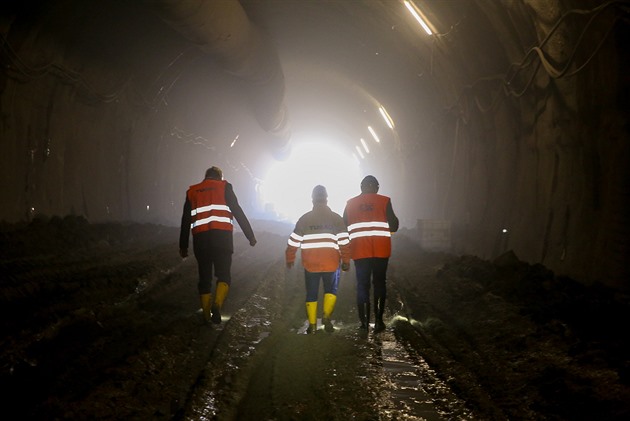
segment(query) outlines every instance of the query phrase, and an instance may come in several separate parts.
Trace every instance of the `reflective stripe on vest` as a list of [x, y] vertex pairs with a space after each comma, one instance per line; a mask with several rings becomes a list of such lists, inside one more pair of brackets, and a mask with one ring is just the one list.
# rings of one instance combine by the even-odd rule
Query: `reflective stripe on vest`
[[217, 222], [224, 223], [232, 225], [232, 221], [231, 218], [225, 217], [214, 216], [210, 216], [210, 217], [197, 220], [191, 224], [191, 229], [204, 225], [209, 224], [212, 222]]
[[349, 232], [342, 232], [337, 235], [338, 244], [341, 246], [344, 246], [349, 244], [350, 242]]
[[220, 210], [224, 211], [231, 212], [230, 208], [226, 205], [213, 205], [215, 204], [207, 206], [202, 206], [196, 209], [192, 209], [191, 212], [191, 216], [195, 216], [198, 214], [196, 213], [208, 212], [214, 210]]
[[387, 222], [374, 221], [370, 222], [363, 222], [351, 224], [348, 227], [350, 241], [356, 238], [373, 236], [384, 237], [391, 237], [391, 234], [389, 230], [389, 225]]
[[300, 235], [294, 232], [290, 235], [288, 240], [287, 255], [290, 261], [294, 261], [296, 249], [301, 249], [302, 257], [302, 263], [305, 269], [310, 272], [331, 272], [339, 269], [339, 263], [343, 256], [349, 257], [349, 235], [345, 230], [336, 234], [330, 233], [316, 233]]
[[331, 248], [339, 250], [339, 245], [344, 245], [350, 243], [347, 238], [348, 234], [346, 233], [341, 233], [338, 235], [328, 233], [306, 234], [302, 236], [292, 232], [288, 240], [288, 244], [294, 247], [305, 249]]

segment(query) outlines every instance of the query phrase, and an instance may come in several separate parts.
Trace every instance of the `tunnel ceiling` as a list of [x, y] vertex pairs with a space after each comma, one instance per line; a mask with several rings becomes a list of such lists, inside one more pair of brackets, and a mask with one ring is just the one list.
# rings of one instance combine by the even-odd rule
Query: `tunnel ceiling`
[[[417, 149], [418, 137], [434, 129], [446, 111], [452, 111], [451, 117], [467, 113], [469, 106], [489, 107], [502, 93], [504, 83], [509, 77], [517, 90], [526, 85], [531, 70], [515, 71], [513, 65], [532, 57], [527, 51], [539, 41], [538, 33], [547, 31], [563, 18], [560, 3], [547, 1], [509, 2], [462, 1], [415, 1], [437, 33], [428, 37], [400, 1], [302, 2], [221, 2], [235, 6], [198, 7], [198, 2], [184, 2], [184, 13], [172, 12], [180, 2], [161, 0], [144, 2], [147, 10], [157, 12], [177, 32], [200, 49], [212, 64], [249, 83], [242, 97], [247, 97], [260, 126], [272, 138], [267, 140], [269, 148], [283, 147], [295, 131], [318, 130], [340, 142], [355, 143], [364, 135], [365, 126], [374, 122], [369, 108], [383, 104], [397, 121], [397, 128], [389, 140], [393, 150], [384, 153], [380, 167], [401, 167], [400, 158]], [[250, 37], [263, 40], [253, 46], [244, 46], [245, 42], [227, 42], [223, 52], [216, 53], [216, 38], [237, 39], [240, 32], [247, 32]], [[550, 48], [552, 59], [565, 60], [568, 38], [560, 32], [555, 40], [558, 52]], [[221, 33], [202, 28], [196, 32], [192, 25], [212, 26], [213, 20], [233, 22], [220, 27]], [[185, 93], [190, 94], [192, 84], [203, 84], [203, 75], [196, 74], [202, 79], [191, 79]], [[230, 9], [243, 7], [242, 16], [235, 20]], [[253, 69], [236, 69], [240, 60]], [[208, 79], [216, 80], [216, 74], [206, 70]], [[272, 74], [276, 54], [278, 59], [276, 74]], [[260, 69], [262, 74], [242, 74]], [[182, 81], [171, 87], [175, 93]], [[257, 52], [242, 52], [251, 47]]]

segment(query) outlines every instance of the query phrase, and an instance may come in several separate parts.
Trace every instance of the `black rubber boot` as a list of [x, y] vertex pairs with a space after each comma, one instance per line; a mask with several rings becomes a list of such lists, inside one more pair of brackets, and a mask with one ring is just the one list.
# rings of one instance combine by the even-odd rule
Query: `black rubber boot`
[[219, 307], [215, 305], [213, 305], [212, 308], [211, 319], [214, 324], [220, 324], [222, 320], [221, 317], [221, 315]]
[[371, 303], [367, 302], [366, 303], [362, 303], [358, 305], [358, 312], [361, 325], [360, 324], [360, 329], [362, 330], [366, 330], [366, 332], [369, 328], [370, 314], [370, 304]]
[[375, 312], [375, 332], [380, 332], [384, 331], [386, 327], [383, 320], [383, 316], [385, 308], [385, 297], [378, 297], [375, 302], [374, 308]]

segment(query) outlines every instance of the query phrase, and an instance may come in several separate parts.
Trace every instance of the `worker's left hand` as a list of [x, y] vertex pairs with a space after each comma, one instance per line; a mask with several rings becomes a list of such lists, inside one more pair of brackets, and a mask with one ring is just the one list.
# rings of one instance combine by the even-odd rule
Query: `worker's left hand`
[[286, 265], [287, 269], [291, 269], [294, 265], [294, 262], [286, 262]]
[[180, 257], [185, 258], [188, 256], [188, 249], [180, 249], [179, 251]]
[[348, 263], [342, 263], [341, 268], [343, 272], [344, 270], [344, 272], [349, 270], [350, 268], [350, 264]]
[[257, 243], [257, 240], [255, 239], [251, 239], [249, 242], [250, 246], [254, 247]]

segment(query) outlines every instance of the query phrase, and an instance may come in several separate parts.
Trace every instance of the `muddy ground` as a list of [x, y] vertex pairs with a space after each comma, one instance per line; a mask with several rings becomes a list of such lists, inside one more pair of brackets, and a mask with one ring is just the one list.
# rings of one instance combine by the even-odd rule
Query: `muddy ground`
[[135, 224], [91, 224], [79, 217], [38, 219], [27, 225], [0, 225], [0, 391], [3, 419], [58, 420], [630, 420], [630, 347], [627, 340], [628, 294], [595, 285], [586, 287], [570, 279], [558, 277], [540, 265], [528, 265], [509, 252], [491, 262], [472, 257], [425, 252], [404, 233], [396, 234], [388, 278], [389, 291], [386, 332], [362, 334], [358, 329], [354, 298], [354, 271], [343, 274], [335, 315], [336, 332], [303, 335], [305, 321], [303, 272], [284, 269], [283, 254], [290, 226], [253, 221], [259, 242], [254, 249], [236, 232], [232, 284], [221, 325], [205, 325], [199, 321], [195, 258], [183, 260], [177, 254], [178, 228]]

